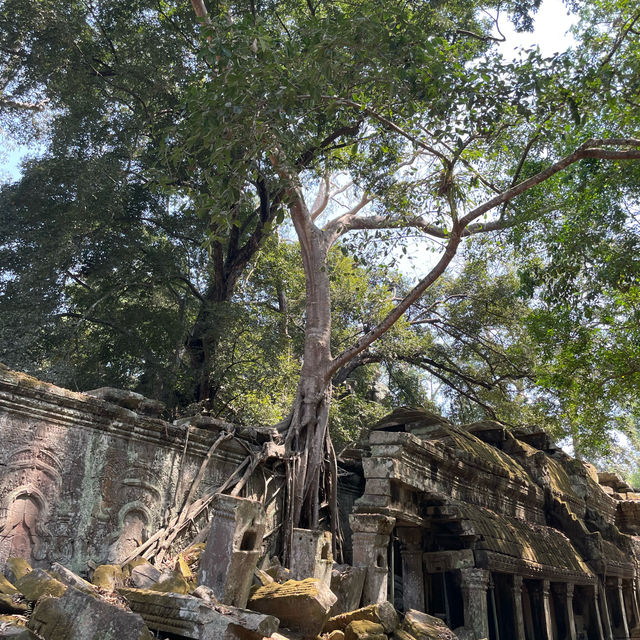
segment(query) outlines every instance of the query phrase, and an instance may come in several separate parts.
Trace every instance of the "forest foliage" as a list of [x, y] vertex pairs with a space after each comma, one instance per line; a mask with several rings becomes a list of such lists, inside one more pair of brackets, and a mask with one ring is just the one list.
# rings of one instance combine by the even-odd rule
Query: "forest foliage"
[[[438, 259], [458, 216], [538, 173], [591, 140], [624, 140], [612, 153], [637, 151], [640, 98], [640, 3], [620, 0], [572, 1], [566, 7], [578, 15], [574, 48], [546, 59], [534, 48], [509, 61], [497, 54], [498, 26], [508, 19], [520, 29], [530, 29], [538, 2], [293, 2], [207, 2], [207, 18], [198, 18], [189, 3], [165, 0], [30, 2], [6, 0], [0, 4], [0, 120], [6, 136], [40, 149], [23, 165], [21, 178], [0, 188], [0, 361], [67, 387], [83, 390], [108, 385], [133, 389], [166, 402], [172, 415], [198, 407], [235, 422], [273, 424], [285, 418], [295, 402], [305, 351], [308, 283], [290, 212], [292, 175], [308, 203], [328, 195], [320, 220], [325, 225], [368, 197], [361, 224], [339, 238], [328, 252], [332, 351], [339, 354], [374, 328], [416, 284], [405, 256], [411, 255], [423, 274]], [[399, 404], [428, 406], [461, 423], [490, 418], [511, 427], [537, 425], [569, 438], [584, 456], [606, 453], [616, 428], [635, 441], [640, 410], [640, 268], [638, 202], [640, 163], [613, 154], [610, 159], [586, 157], [478, 219], [477, 234], [462, 241], [455, 261], [391, 328], [332, 375], [331, 431], [337, 447], [357, 439], [361, 430]]]

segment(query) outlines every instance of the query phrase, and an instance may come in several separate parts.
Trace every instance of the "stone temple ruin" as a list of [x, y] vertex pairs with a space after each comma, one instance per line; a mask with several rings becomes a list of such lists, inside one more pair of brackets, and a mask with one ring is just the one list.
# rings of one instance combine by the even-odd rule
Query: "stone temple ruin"
[[[37, 572], [42, 568], [74, 588], [43, 603], [61, 617], [61, 610], [88, 597], [68, 569], [84, 576], [105, 564], [118, 569], [193, 497], [205, 505], [189, 522], [189, 532], [208, 542], [199, 562], [199, 586], [193, 593], [166, 587], [156, 592], [125, 587], [120, 592], [158, 638], [304, 638], [311, 637], [409, 640], [435, 637], [482, 640], [618, 640], [640, 637], [640, 496], [613, 474], [601, 474], [555, 447], [542, 431], [508, 432], [498, 423], [484, 422], [458, 427], [423, 410], [399, 409], [373, 428], [363, 446], [343, 453], [339, 496], [346, 566], [333, 564], [331, 537], [321, 531], [296, 530], [290, 565], [284, 580], [274, 580], [263, 559], [278, 554], [283, 475], [279, 451], [267, 429], [242, 429], [233, 438], [221, 436], [229, 425], [202, 415], [170, 423], [159, 419], [160, 405], [135, 394], [108, 389], [83, 394], [67, 391], [0, 367], [0, 571], [8, 571], [8, 558], [24, 558]], [[2, 635], [3, 584], [0, 580], [0, 637], [83, 638], [69, 631], [65, 637], [49, 632], [40, 599], [29, 623], [35, 636]], [[245, 461], [260, 454], [259, 472], [247, 462], [242, 491], [205, 501]], [[138, 567], [139, 586], [163, 584], [155, 566]], [[377, 613], [356, 624], [349, 611], [375, 604]], [[394, 607], [407, 615], [399, 628]], [[374, 625], [364, 636], [357, 624]], [[426, 620], [436, 621], [431, 636]], [[214, 609], [213, 600], [227, 607]]]

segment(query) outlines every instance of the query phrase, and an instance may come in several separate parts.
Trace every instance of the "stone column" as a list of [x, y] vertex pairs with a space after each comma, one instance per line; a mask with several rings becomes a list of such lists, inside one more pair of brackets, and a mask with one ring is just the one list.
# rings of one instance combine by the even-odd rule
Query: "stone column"
[[522, 602], [522, 590], [523, 578], [518, 575], [513, 575], [512, 596], [515, 629], [514, 630], [514, 640], [526, 640]]
[[560, 640], [576, 640], [576, 632], [573, 606], [574, 584], [563, 584], [555, 583], [552, 588], [558, 595], [561, 603], [563, 616], [566, 626], [566, 638]]
[[301, 580], [312, 577], [318, 579], [329, 587], [331, 583], [331, 576], [333, 564], [331, 533], [320, 530], [313, 530], [294, 528], [291, 551], [290, 566], [291, 575], [294, 580]]
[[599, 595], [599, 600], [601, 608], [601, 614], [603, 630], [605, 640], [613, 640], [613, 634], [611, 624], [611, 618], [610, 618], [605, 586], [602, 582], [598, 591]]
[[468, 569], [461, 569], [461, 587], [463, 600], [464, 614], [464, 626], [473, 631], [477, 639], [489, 638], [489, 629], [487, 605], [487, 590], [489, 582], [489, 571], [482, 569], [470, 568]]
[[640, 608], [638, 600], [637, 586], [637, 582], [634, 578], [631, 583], [631, 590], [633, 602], [633, 607], [635, 619], [635, 626], [640, 625]]
[[605, 638], [600, 611], [599, 604], [598, 591], [598, 587], [597, 583], [593, 585], [593, 606], [596, 618], [596, 622], [598, 635], [598, 640], [605, 640]]
[[618, 601], [618, 605], [620, 609], [624, 636], [626, 639], [630, 635], [624, 598], [622, 578], [616, 578], [614, 587], [616, 590], [616, 594]]
[[362, 606], [387, 601], [388, 571], [389, 571], [387, 557], [389, 538], [395, 524], [395, 519], [384, 515], [355, 513], [350, 515], [350, 523], [352, 531], [353, 551], [353, 565], [357, 567], [367, 567], [367, 573], [364, 584]]
[[417, 527], [398, 527], [397, 532], [400, 543], [400, 549], [402, 564], [403, 602], [405, 611], [412, 609], [420, 611], [425, 611], [424, 576], [422, 554], [422, 530]]
[[536, 606], [534, 607], [533, 614], [542, 615], [542, 619], [537, 621], [541, 624], [541, 631], [542, 635], [541, 640], [556, 640], [553, 633], [553, 626], [551, 617], [550, 598], [550, 580], [541, 580], [533, 591], [532, 595], [535, 599]]

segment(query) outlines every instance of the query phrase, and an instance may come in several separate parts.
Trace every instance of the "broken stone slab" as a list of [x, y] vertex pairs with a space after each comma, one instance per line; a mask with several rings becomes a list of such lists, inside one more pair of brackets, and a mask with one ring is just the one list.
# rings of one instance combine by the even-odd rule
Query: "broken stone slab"
[[361, 601], [367, 567], [353, 567], [349, 565], [344, 565], [334, 564], [332, 570], [330, 588], [333, 593], [337, 596], [337, 601], [330, 610], [330, 617], [334, 617], [340, 614], [352, 611], [358, 609]]
[[205, 549], [200, 558], [199, 578], [198, 582], [211, 588], [222, 603], [240, 608], [246, 607], [255, 569], [261, 552], [262, 541], [266, 525], [266, 515], [263, 505], [258, 501], [226, 495], [218, 495], [212, 503], [212, 522]]
[[151, 629], [197, 640], [260, 640], [273, 634], [279, 626], [278, 618], [268, 615], [263, 615], [247, 610], [213, 603], [209, 600], [188, 595], [161, 593], [155, 591], [132, 589], [120, 589], [119, 593], [125, 597], [132, 610], [140, 614]]
[[31, 631], [22, 625], [11, 623], [5, 623], [0, 619], [0, 640], [38, 640], [37, 636]]
[[59, 563], [53, 563], [48, 573], [53, 577], [68, 587], [72, 587], [89, 594], [97, 594], [97, 590], [95, 586], [80, 577]]
[[130, 612], [73, 588], [68, 588], [61, 597], [41, 597], [30, 618], [27, 627], [46, 640], [153, 640], [153, 636], [139, 614]]
[[139, 393], [110, 387], [103, 387], [97, 389], [86, 391], [85, 394], [117, 405], [138, 413], [154, 417], [158, 416], [165, 410], [165, 405], [160, 401], [147, 398]]
[[130, 579], [136, 588], [147, 589], [158, 583], [162, 577], [162, 573], [148, 561], [144, 563], [134, 566], [131, 570]]
[[332, 545], [331, 533], [325, 531], [293, 528], [290, 565], [291, 577], [295, 580], [303, 580], [310, 577], [319, 579], [329, 586], [331, 581], [331, 574], [333, 566]]
[[33, 570], [30, 564], [24, 559], [20, 557], [10, 557], [6, 562], [6, 577], [14, 585], [27, 573]]
[[400, 628], [416, 640], [431, 640], [435, 639], [442, 640], [458, 640], [456, 634], [447, 627], [443, 621], [438, 618], [416, 610], [409, 610], [406, 614]]
[[387, 640], [384, 627], [380, 624], [366, 620], [354, 620], [348, 624], [344, 631], [344, 640]]
[[313, 578], [309, 578], [301, 581], [289, 580], [283, 584], [273, 583], [259, 587], [250, 597], [248, 607], [253, 610], [269, 615], [273, 615], [280, 620], [281, 626], [286, 628], [313, 636], [318, 635], [322, 630], [329, 616], [329, 610], [336, 601], [336, 597], [325, 583]]
[[109, 591], [114, 591], [118, 588], [124, 586], [124, 573], [119, 565], [108, 564], [98, 566], [93, 573], [92, 580], [93, 585]]
[[371, 605], [330, 618], [327, 622], [324, 628], [325, 632], [337, 629], [344, 630], [352, 621], [367, 621], [376, 623], [382, 625], [386, 633], [391, 633], [397, 628], [399, 620], [395, 609], [391, 603], [387, 601]]
[[14, 585], [2, 574], [0, 573], [0, 594], [13, 595], [19, 592]]
[[26, 599], [32, 602], [37, 602], [42, 596], [48, 596], [59, 597], [67, 590], [67, 586], [42, 569], [35, 569], [24, 575], [16, 584], [17, 589], [23, 594]]
[[151, 590], [161, 592], [181, 594], [188, 594], [190, 590], [190, 586], [180, 573], [175, 571], [170, 574], [162, 577], [160, 581], [151, 587]]

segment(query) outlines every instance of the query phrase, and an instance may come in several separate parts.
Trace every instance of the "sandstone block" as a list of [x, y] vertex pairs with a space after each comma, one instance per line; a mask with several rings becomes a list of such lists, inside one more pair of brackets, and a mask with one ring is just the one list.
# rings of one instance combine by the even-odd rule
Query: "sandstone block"
[[8, 580], [15, 585], [17, 581], [23, 577], [28, 572], [32, 571], [31, 565], [24, 559], [20, 557], [9, 557], [6, 563]]
[[357, 620], [349, 623], [345, 629], [344, 634], [344, 640], [387, 640], [387, 636], [384, 632], [384, 627], [380, 624], [366, 620]]
[[438, 618], [415, 610], [409, 610], [406, 614], [401, 626], [401, 630], [405, 631], [416, 640], [457, 640], [457, 636]]
[[156, 584], [151, 587], [151, 590], [161, 592], [181, 594], [188, 594], [190, 590], [190, 586], [180, 573], [175, 571], [171, 574], [164, 577]]
[[40, 599], [31, 616], [27, 626], [45, 640], [152, 640], [153, 636], [138, 614], [126, 611], [90, 595], [81, 592], [70, 587], [61, 597], [44, 597]]
[[313, 530], [294, 528], [293, 532], [290, 567], [291, 575], [294, 580], [303, 580], [307, 578], [316, 578], [330, 585], [333, 562], [331, 533], [320, 530]]
[[36, 636], [27, 628], [21, 625], [10, 623], [6, 624], [0, 621], [0, 640], [38, 640]]
[[26, 574], [15, 584], [19, 591], [24, 595], [27, 600], [34, 602], [38, 600], [44, 595], [57, 597], [62, 595], [67, 589], [66, 585], [54, 578], [45, 571], [41, 569], [36, 569]]
[[130, 577], [132, 582], [136, 588], [147, 589], [158, 583], [162, 576], [161, 572], [147, 561], [132, 568]]
[[321, 632], [328, 618], [330, 608], [336, 602], [336, 597], [324, 583], [316, 579], [310, 578], [302, 581], [289, 580], [283, 584], [273, 583], [258, 588], [249, 599], [249, 608], [262, 613], [275, 616], [280, 620], [281, 626], [313, 636]]
[[113, 591], [124, 585], [124, 577], [123, 572], [119, 565], [110, 565], [101, 565], [96, 568], [93, 575], [92, 580], [93, 585], [111, 591]]
[[2, 574], [0, 572], [0, 593], [3, 594], [12, 595], [18, 593], [18, 591], [14, 585]]
[[353, 567], [349, 565], [343, 565], [333, 564], [330, 587], [332, 592], [337, 596], [337, 601], [332, 608], [330, 614], [331, 617], [358, 609], [360, 604], [367, 570], [367, 567]]
[[67, 586], [75, 588], [86, 593], [94, 594], [98, 593], [96, 587], [92, 584], [81, 578], [71, 571], [59, 563], [53, 563], [48, 573], [54, 578], [58, 580]]
[[330, 618], [326, 624], [324, 630], [329, 631], [336, 629], [345, 630], [348, 625], [354, 621], [366, 621], [381, 624], [387, 634], [394, 631], [398, 625], [398, 616], [392, 604], [386, 601], [380, 603], [371, 605], [346, 613]]
[[266, 515], [263, 505], [257, 501], [220, 494], [212, 504], [212, 522], [205, 549], [200, 558], [198, 582], [211, 588], [222, 603], [242, 608], [246, 606], [255, 568], [261, 552], [262, 542], [266, 524]]
[[198, 640], [260, 640], [271, 635], [278, 627], [278, 620], [273, 617], [234, 607], [218, 605], [210, 601], [187, 595], [161, 593], [147, 590], [129, 589], [121, 589], [120, 593], [126, 598], [131, 608], [142, 616], [149, 627], [154, 630], [175, 634], [176, 636]]
[[341, 630], [335, 630], [326, 635], [326, 640], [344, 640], [345, 636], [344, 632]]

